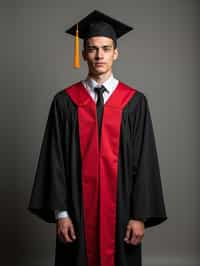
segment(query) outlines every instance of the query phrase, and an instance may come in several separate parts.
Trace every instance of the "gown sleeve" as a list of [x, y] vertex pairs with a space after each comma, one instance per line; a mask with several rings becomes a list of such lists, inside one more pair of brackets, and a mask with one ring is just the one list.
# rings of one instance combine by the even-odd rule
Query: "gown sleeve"
[[58, 101], [58, 97], [54, 96], [50, 108], [41, 147], [38, 163], [31, 195], [28, 207], [28, 210], [32, 213], [36, 215], [43, 220], [50, 223], [55, 223], [55, 210], [67, 210], [66, 193], [65, 178], [66, 178], [64, 162], [63, 149], [63, 145], [64, 124], [63, 113], [60, 102]]
[[145, 227], [149, 227], [157, 225], [161, 223], [167, 219], [162, 187], [160, 173], [158, 157], [156, 147], [155, 139], [151, 117], [147, 100], [144, 94], [141, 93], [140, 101], [137, 106], [136, 115], [136, 119], [134, 124], [134, 128], [133, 132], [134, 136], [133, 140], [134, 154], [134, 182], [132, 194], [132, 218], [135, 219], [144, 221]]

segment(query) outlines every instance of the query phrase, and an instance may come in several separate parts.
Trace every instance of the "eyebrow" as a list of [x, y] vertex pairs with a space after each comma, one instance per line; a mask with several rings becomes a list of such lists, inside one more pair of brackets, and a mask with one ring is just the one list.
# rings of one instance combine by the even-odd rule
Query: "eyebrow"
[[87, 48], [93, 48], [97, 49], [102, 48], [110, 48], [113, 46], [111, 45], [105, 45], [98, 47], [94, 45], [87, 45]]

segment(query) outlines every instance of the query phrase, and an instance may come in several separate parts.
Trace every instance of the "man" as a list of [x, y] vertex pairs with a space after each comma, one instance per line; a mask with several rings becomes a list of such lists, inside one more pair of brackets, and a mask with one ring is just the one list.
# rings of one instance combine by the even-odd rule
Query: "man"
[[[113, 63], [118, 57], [117, 39], [125, 33], [132, 29], [121, 22], [112, 19], [100, 12], [95, 11], [78, 23], [80, 36], [84, 41], [83, 57], [88, 66], [88, 74], [87, 78], [66, 88], [55, 95], [51, 105], [42, 145], [31, 198], [28, 209], [47, 222], [56, 222], [56, 247], [55, 266], [142, 266], [141, 251], [144, 229], [160, 224], [167, 219], [162, 190], [159, 166], [152, 123], [147, 99], [143, 93], [118, 80], [113, 76], [112, 67]], [[75, 25], [66, 32], [76, 35], [76, 29]]]

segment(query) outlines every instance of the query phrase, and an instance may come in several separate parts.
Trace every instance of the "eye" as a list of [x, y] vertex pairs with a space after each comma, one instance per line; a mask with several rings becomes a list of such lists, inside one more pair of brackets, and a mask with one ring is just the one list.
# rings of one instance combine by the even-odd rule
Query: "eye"
[[96, 50], [96, 48], [94, 47], [89, 47], [87, 48], [88, 52], [92, 52]]
[[109, 46], [105, 46], [103, 49], [105, 50], [103, 51], [109, 51], [113, 48]]

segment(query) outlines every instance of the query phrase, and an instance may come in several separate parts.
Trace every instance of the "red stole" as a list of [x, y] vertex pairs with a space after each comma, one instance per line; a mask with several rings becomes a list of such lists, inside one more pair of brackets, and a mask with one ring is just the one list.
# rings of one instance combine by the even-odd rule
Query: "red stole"
[[100, 148], [98, 142], [98, 124], [96, 110], [96, 104], [84, 87], [80, 81], [64, 90], [78, 107], [78, 117], [80, 144], [82, 163], [82, 185], [85, 235], [86, 243], [86, 250], [88, 262], [88, 266], [115, 266], [115, 242], [117, 191], [118, 162], [119, 156], [120, 133], [120, 129], [123, 109], [131, 98], [135, 94], [136, 90], [120, 82], [117, 87], [104, 105], [104, 109], [101, 133], [101, 143]]

